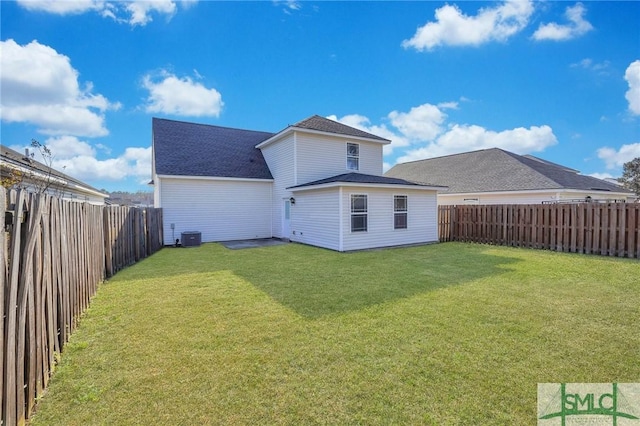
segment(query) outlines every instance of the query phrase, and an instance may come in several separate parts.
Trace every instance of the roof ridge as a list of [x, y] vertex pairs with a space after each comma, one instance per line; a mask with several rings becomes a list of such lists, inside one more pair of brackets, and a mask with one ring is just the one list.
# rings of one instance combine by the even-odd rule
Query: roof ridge
[[[299, 121], [292, 125], [287, 126], [282, 132], [290, 128], [295, 128], [319, 131], [324, 133], [337, 134], [344, 136], [359, 137], [381, 141], [390, 142], [392, 141], [362, 129], [342, 123], [342, 122], [318, 115], [317, 113], [311, 116]], [[330, 127], [325, 128], [321, 125], [311, 123], [312, 120], [316, 120], [329, 125]]]
[[485, 151], [489, 151], [496, 150], [498, 151], [509, 152], [497, 147], [493, 147], [491, 148], [487, 148], [470, 151], [455, 153], [433, 157], [426, 158], [415, 160], [407, 161], [403, 163], [397, 163], [400, 164], [405, 164], [414, 163], [431, 160], [441, 159], [449, 157], [472, 154]]
[[152, 120], [157, 120], [168, 121], [176, 123], [179, 123], [191, 125], [213, 127], [223, 129], [235, 130], [242, 131], [258, 133], [267, 133], [273, 135], [277, 134], [275, 132], [258, 130], [254, 130], [250, 129], [218, 125], [214, 124], [202, 123], [198, 123], [181, 120], [169, 119], [168, 118], [152, 117]]
[[[525, 161], [530, 161], [535, 162], [541, 167], [547, 167], [556, 169], [560, 170], [565, 173], [574, 173], [559, 165], [551, 164], [541, 159], [542, 161], [537, 160], [528, 158], [524, 156], [508, 151], [504, 151], [505, 153], [531, 170], [540, 175], [544, 178], [556, 184], [560, 187], [563, 187], [564, 185], [556, 179], [531, 166]], [[577, 173], [577, 175], [584, 176]]]

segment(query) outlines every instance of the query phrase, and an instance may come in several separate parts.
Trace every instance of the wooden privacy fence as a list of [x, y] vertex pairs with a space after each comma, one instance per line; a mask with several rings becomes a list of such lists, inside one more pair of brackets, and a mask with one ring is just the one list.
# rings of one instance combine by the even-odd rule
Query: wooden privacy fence
[[66, 201], [46, 195], [0, 189], [0, 227], [3, 236], [0, 242], [0, 301], [0, 346], [2, 353], [0, 360], [0, 424], [4, 426], [24, 424], [31, 413], [36, 399], [46, 387], [54, 364], [54, 353], [62, 351], [81, 314], [85, 311], [100, 282], [117, 271], [160, 249], [163, 245], [161, 229], [162, 213], [160, 209], [142, 209], [102, 206]]
[[473, 205], [439, 206], [439, 241], [462, 241], [553, 250], [558, 251], [635, 258], [640, 258], [640, 203], [619, 203], [611, 204], [581, 203], [574, 204], [498, 205]]

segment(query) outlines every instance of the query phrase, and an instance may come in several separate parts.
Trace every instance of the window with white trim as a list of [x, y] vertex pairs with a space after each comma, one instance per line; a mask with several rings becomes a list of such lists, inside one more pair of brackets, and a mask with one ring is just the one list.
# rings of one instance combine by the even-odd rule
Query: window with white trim
[[347, 170], [359, 170], [359, 144], [353, 143], [347, 143]]
[[394, 195], [394, 229], [406, 229], [408, 224], [408, 197], [405, 195]]
[[359, 194], [351, 194], [351, 232], [366, 232], [367, 230], [368, 213], [367, 204], [367, 195]]

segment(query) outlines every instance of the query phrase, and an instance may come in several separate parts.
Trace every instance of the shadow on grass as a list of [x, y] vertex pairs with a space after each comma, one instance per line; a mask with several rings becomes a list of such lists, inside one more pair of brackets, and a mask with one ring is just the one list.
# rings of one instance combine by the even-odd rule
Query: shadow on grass
[[279, 303], [305, 317], [314, 318], [360, 310], [367, 307], [454, 285], [458, 285], [485, 277], [507, 272], [507, 266], [520, 260], [515, 258], [486, 254], [486, 246], [446, 243], [426, 246], [346, 253], [341, 253], [298, 244], [242, 250], [229, 250], [218, 244], [206, 244], [198, 248], [180, 249], [167, 248], [148, 259], [118, 274], [124, 279], [153, 278], [181, 274], [201, 273], [229, 270], [247, 281]]

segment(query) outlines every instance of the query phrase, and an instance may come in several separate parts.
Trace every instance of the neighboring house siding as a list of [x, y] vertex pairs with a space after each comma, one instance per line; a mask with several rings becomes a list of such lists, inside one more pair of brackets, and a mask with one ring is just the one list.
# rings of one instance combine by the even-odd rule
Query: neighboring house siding
[[[181, 237], [181, 232], [198, 231], [202, 233], [202, 242], [263, 238], [271, 237], [271, 219], [270, 215], [272, 182], [266, 181], [246, 181], [160, 178], [160, 196], [163, 210], [164, 226], [164, 240], [168, 245]], [[175, 229], [171, 229], [171, 223], [175, 224]]]
[[557, 192], [516, 192], [500, 194], [496, 193], [457, 194], [438, 194], [438, 205], [454, 205], [473, 204], [472, 199], [478, 199], [477, 204], [493, 205], [498, 204], [540, 204], [544, 202], [550, 202], [566, 200], [583, 200], [589, 195], [593, 200], [608, 199], [624, 200], [627, 199], [626, 194], [621, 193], [599, 192], [583, 192], [562, 190]]
[[270, 144], [262, 149], [262, 153], [274, 179], [273, 188], [273, 195], [269, 209], [271, 213], [272, 221], [273, 236], [279, 238], [288, 238], [282, 234], [283, 206], [284, 199], [292, 197], [292, 193], [285, 188], [295, 185], [294, 170], [294, 163], [295, 143], [294, 136], [292, 135]]
[[359, 144], [359, 168], [356, 172], [381, 176], [383, 168], [382, 154], [383, 145], [378, 143], [352, 140], [347, 137], [336, 137], [307, 134], [296, 132], [297, 184], [302, 184], [353, 171], [347, 169], [347, 157], [346, 146], [348, 142]]
[[[363, 249], [371, 247], [380, 247], [431, 242], [438, 242], [437, 219], [437, 207], [436, 192], [432, 191], [397, 189], [375, 189], [351, 187], [342, 187], [342, 210], [343, 244], [343, 251]], [[351, 223], [350, 198], [351, 194], [366, 194], [368, 206], [368, 230], [364, 232], [351, 232]], [[394, 209], [393, 205], [394, 195], [408, 195], [408, 225], [406, 229], [394, 229]]]
[[329, 189], [300, 193], [295, 196], [296, 202], [291, 208], [291, 228], [292, 232], [291, 239], [293, 241], [336, 250], [339, 250], [339, 188]]

